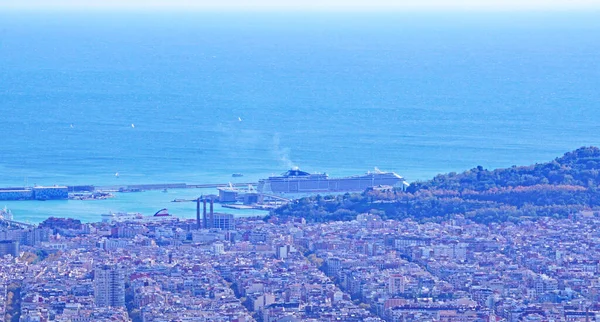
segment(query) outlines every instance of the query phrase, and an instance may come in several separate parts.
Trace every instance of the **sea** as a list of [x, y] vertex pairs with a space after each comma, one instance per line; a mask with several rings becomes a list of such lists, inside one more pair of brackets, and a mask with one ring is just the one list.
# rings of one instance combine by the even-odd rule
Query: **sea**
[[[17, 11], [0, 11], [0, 187], [44, 185], [112, 185], [162, 183], [208, 183], [253, 182], [296, 166], [308, 172], [325, 172], [334, 177], [361, 174], [376, 168], [399, 173], [409, 181], [426, 180], [440, 173], [463, 171], [480, 165], [489, 169], [549, 161], [579, 147], [600, 144], [600, 12], [460, 12], [401, 13], [269, 12]], [[100, 221], [100, 215], [109, 212], [139, 212], [149, 216], [163, 207], [182, 219], [195, 217], [195, 204], [170, 202], [216, 192], [213, 188], [118, 193], [113, 199], [90, 201], [0, 201], [13, 212], [15, 220], [37, 223], [51, 216], [76, 218], [86, 222]], [[232, 211], [236, 216], [264, 216], [264, 210]]]

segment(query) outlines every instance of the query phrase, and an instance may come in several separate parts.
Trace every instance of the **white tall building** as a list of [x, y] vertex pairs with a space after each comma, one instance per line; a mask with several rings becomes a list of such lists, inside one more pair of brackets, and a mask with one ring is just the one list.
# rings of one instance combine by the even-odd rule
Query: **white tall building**
[[215, 255], [219, 255], [224, 253], [224, 244], [220, 242], [217, 242], [212, 245], [213, 252]]
[[95, 268], [94, 275], [94, 293], [96, 306], [101, 307], [121, 307], [125, 306], [125, 272], [124, 268], [117, 265], [102, 265]]
[[405, 293], [406, 278], [401, 274], [396, 273], [392, 273], [391, 275], [390, 273], [387, 282], [388, 290], [389, 294], [393, 295], [399, 293]]

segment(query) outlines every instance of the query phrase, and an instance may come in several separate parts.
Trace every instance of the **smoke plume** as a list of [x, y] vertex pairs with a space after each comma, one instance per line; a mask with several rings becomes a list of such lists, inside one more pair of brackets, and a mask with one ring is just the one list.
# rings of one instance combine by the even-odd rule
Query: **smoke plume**
[[279, 133], [275, 133], [274, 137], [273, 138], [273, 151], [275, 155], [281, 163], [283, 167], [284, 166], [288, 169], [294, 168], [295, 166], [289, 157], [290, 149], [286, 147], [283, 148], [281, 147]]

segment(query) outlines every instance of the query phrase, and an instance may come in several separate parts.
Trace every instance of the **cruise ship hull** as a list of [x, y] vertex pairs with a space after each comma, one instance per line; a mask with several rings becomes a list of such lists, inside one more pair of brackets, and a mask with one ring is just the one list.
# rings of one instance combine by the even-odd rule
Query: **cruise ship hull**
[[392, 172], [385, 172], [369, 173], [364, 175], [341, 178], [330, 178], [325, 174], [310, 174], [301, 172], [297, 175], [284, 175], [260, 180], [258, 184], [258, 191], [262, 193], [296, 193], [331, 192], [344, 192], [361, 191], [371, 187], [386, 186], [401, 187], [405, 181], [402, 177]]

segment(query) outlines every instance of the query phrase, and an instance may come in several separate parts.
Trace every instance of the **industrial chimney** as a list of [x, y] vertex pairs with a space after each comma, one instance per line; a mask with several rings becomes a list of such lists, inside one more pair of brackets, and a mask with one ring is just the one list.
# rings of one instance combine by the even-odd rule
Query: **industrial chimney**
[[203, 228], [207, 229], [207, 213], [206, 208], [207, 204], [206, 203], [206, 199], [203, 199]]
[[210, 200], [210, 209], [209, 224], [209, 228], [213, 228], [214, 222], [214, 205], [214, 201], [212, 197]]
[[198, 230], [201, 229], [201, 225], [200, 210], [200, 198], [197, 198], [196, 202], [197, 204], [196, 210], [197, 228]]

